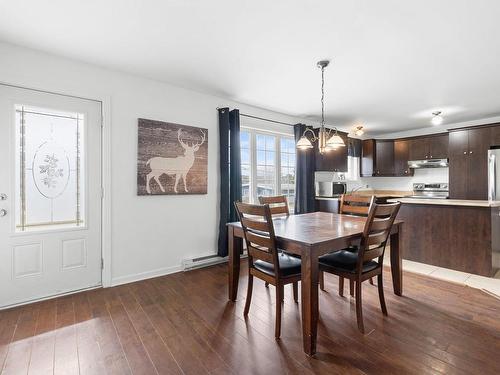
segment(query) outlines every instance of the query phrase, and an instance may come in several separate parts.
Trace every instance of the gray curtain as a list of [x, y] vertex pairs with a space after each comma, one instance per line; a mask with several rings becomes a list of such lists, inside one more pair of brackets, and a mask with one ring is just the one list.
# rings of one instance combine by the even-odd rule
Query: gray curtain
[[230, 111], [229, 108], [218, 108], [219, 120], [220, 168], [220, 213], [218, 244], [218, 255], [224, 257], [228, 255], [227, 229], [226, 223], [239, 220], [234, 206], [234, 201], [241, 201], [242, 196], [241, 185], [241, 165], [240, 142], [240, 131], [239, 110], [235, 109]]
[[[294, 214], [299, 214], [313, 212], [316, 210], [315, 203], [314, 172], [315, 174], [315, 158], [314, 147], [313, 149], [303, 150], [297, 150], [296, 157], [296, 184], [295, 205]], [[302, 124], [296, 124], [294, 127], [295, 143], [299, 140], [306, 128], [306, 125]]]

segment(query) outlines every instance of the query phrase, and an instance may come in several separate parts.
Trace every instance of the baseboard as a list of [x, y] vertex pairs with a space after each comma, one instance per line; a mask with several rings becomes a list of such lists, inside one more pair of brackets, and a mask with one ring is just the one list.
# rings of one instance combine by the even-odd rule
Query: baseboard
[[112, 278], [111, 282], [111, 286], [115, 286], [143, 280], [175, 273], [182, 271], [182, 267], [180, 264], [179, 266], [167, 267], [157, 269], [140, 273]]

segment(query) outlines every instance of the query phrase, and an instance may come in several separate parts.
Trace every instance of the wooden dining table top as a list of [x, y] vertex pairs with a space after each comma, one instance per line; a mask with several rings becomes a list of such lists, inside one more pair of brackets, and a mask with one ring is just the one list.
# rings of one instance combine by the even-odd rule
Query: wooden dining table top
[[[319, 244], [341, 238], [345, 239], [354, 238], [358, 238], [363, 232], [366, 219], [365, 217], [323, 212], [316, 212], [312, 213], [301, 214], [278, 217], [273, 217], [275, 236], [290, 241], [310, 246]], [[241, 227], [240, 222], [233, 222], [227, 224], [236, 227]], [[402, 224], [402, 220], [395, 220], [394, 225]]]

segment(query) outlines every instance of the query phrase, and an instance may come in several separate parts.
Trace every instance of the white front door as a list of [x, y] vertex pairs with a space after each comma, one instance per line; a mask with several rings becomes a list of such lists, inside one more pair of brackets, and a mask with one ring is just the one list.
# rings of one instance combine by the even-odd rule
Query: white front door
[[65, 293], [100, 285], [101, 280], [101, 102], [0, 85], [0, 308]]

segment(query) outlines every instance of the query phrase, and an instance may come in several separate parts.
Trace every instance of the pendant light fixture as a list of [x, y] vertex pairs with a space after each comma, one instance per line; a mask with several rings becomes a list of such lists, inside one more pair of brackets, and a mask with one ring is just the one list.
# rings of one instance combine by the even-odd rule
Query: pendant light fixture
[[[312, 129], [308, 128], [305, 130], [302, 136], [297, 143], [296, 146], [299, 150], [305, 150], [313, 148], [313, 144], [311, 143], [318, 141], [318, 146], [320, 154], [336, 149], [340, 147], [345, 147], [345, 141], [339, 136], [336, 128], [333, 129], [333, 135], [332, 133], [332, 129], [325, 129], [324, 108], [324, 70], [329, 64], [329, 60], [322, 60], [317, 63], [317, 65], [321, 70], [321, 122], [318, 135], [315, 134]], [[309, 131], [311, 134], [311, 138], [306, 137]]]

